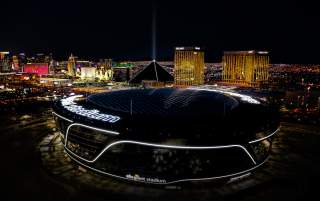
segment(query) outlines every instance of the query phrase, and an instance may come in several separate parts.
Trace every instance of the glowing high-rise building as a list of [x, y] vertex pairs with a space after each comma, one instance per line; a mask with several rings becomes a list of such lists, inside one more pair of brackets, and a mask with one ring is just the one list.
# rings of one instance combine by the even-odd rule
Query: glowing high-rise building
[[96, 76], [96, 68], [94, 67], [81, 67], [81, 76], [80, 76], [82, 80], [94, 80]]
[[112, 59], [103, 59], [99, 61], [99, 64], [96, 70], [96, 78], [99, 78], [101, 80], [108, 81], [112, 80], [113, 74], [112, 63]]
[[19, 71], [20, 69], [20, 64], [18, 56], [14, 55], [12, 57], [12, 69], [15, 71]]
[[10, 64], [9, 52], [0, 52], [0, 72], [8, 72], [12, 70], [12, 68]]
[[204, 80], [204, 68], [205, 64], [204, 59], [204, 52], [198, 47], [176, 47], [175, 51], [174, 66], [175, 71], [174, 74], [174, 79], [175, 85], [199, 85], [203, 84]]
[[227, 83], [246, 86], [257, 87], [263, 84], [267, 83], [269, 75], [269, 53], [265, 51], [255, 51], [230, 51], [224, 52], [222, 64], [223, 68], [222, 75], [222, 81]]
[[67, 68], [68, 70], [68, 75], [71, 76], [75, 76], [76, 74], [76, 62], [75, 57], [71, 54], [68, 60]]

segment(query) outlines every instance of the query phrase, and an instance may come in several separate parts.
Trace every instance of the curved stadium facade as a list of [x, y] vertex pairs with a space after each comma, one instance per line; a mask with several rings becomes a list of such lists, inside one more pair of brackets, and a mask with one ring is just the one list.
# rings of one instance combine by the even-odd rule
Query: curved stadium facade
[[166, 88], [162, 89], [139, 89], [116, 91], [92, 95], [85, 99], [79, 95], [66, 98], [56, 102], [54, 106], [54, 117], [61, 134], [61, 138], [67, 153], [74, 161], [83, 166], [99, 173], [119, 178], [141, 182], [157, 184], [167, 184], [185, 181], [190, 181], [231, 178], [245, 174], [254, 170], [266, 161], [270, 152], [273, 137], [279, 129], [279, 120], [277, 112], [262, 102], [249, 96], [233, 92], [216, 89], [205, 89], [201, 88], [179, 89]]

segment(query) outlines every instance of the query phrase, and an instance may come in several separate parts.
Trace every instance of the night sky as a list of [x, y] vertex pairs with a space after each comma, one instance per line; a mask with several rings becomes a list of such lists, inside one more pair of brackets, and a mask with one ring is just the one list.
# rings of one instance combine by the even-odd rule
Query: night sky
[[[234, 1], [196, 0], [192, 1], [170, 0], [156, 1], [157, 15], [157, 60], [173, 60], [173, 46], [200, 46], [206, 48], [206, 60], [212, 62], [220, 62], [224, 50], [244, 50], [255, 49], [271, 51], [272, 63], [320, 63], [320, 14], [317, 4], [307, 0], [302, 1], [284, 0], [251, 1], [241, 0]], [[48, 53], [52, 52], [55, 59], [66, 59], [71, 52], [81, 57], [91, 59], [105, 58], [140, 60], [144, 59], [151, 60], [152, 52], [152, 1], [140, 0], [83, 0], [26, 0], [22, 1], [10, 0], [0, 2], [1, 23], [0, 30], [0, 50], [8, 50], [14, 52], [24, 52], [28, 55], [41, 52]]]

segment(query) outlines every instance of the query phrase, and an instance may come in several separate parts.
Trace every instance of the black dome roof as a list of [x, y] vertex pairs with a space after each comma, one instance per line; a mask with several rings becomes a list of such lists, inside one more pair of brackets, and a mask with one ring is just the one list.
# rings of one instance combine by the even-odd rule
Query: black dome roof
[[109, 92], [92, 95], [88, 97], [88, 103], [94, 108], [104, 111], [109, 114], [120, 116], [121, 120], [116, 124], [122, 129], [121, 133], [128, 133], [130, 139], [160, 142], [165, 139], [184, 139], [189, 141], [183, 144], [203, 144], [212, 143], [212, 137], [217, 144], [222, 143], [231, 142], [230, 139], [234, 140], [253, 139], [256, 133], [265, 130], [275, 130], [278, 125], [277, 112], [269, 107], [269, 106], [254, 99], [250, 102], [251, 97], [232, 92], [208, 90], [165, 88], [159, 89], [135, 89]]
[[220, 116], [238, 106], [239, 101], [230, 96], [227, 96], [221, 93], [216, 93], [209, 91], [201, 91], [189, 89], [183, 89], [163, 88], [161, 89], [142, 89], [126, 90], [102, 93], [89, 96], [88, 100], [93, 104], [103, 108], [109, 111], [118, 112], [125, 114], [136, 115], [151, 115], [167, 117], [170, 116], [195, 116], [208, 114], [212, 114]]
[[86, 100], [82, 99], [77, 102], [79, 106], [102, 113], [119, 117], [119, 121], [113, 122], [102, 121], [83, 115], [78, 115], [68, 110], [59, 102], [55, 103], [54, 111], [66, 117], [90, 126], [116, 131], [120, 133], [119, 138], [126, 140], [134, 140], [164, 144], [171, 144], [167, 140], [174, 140], [174, 144], [189, 145], [204, 145], [242, 143], [256, 138], [256, 134], [260, 136], [268, 135], [279, 127], [279, 115], [278, 110], [270, 107], [266, 104], [249, 96], [233, 92], [210, 89], [198, 89], [196, 88], [190, 89], [160, 88], [162, 89], [135, 89], [115, 91], [91, 95]]

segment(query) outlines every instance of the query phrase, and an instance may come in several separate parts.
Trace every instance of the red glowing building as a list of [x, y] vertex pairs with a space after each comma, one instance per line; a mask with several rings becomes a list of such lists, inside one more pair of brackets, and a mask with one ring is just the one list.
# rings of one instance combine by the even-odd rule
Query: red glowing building
[[35, 73], [41, 76], [42, 75], [48, 74], [49, 70], [49, 67], [47, 63], [27, 63], [29, 64], [25, 64], [23, 72], [28, 73]]

